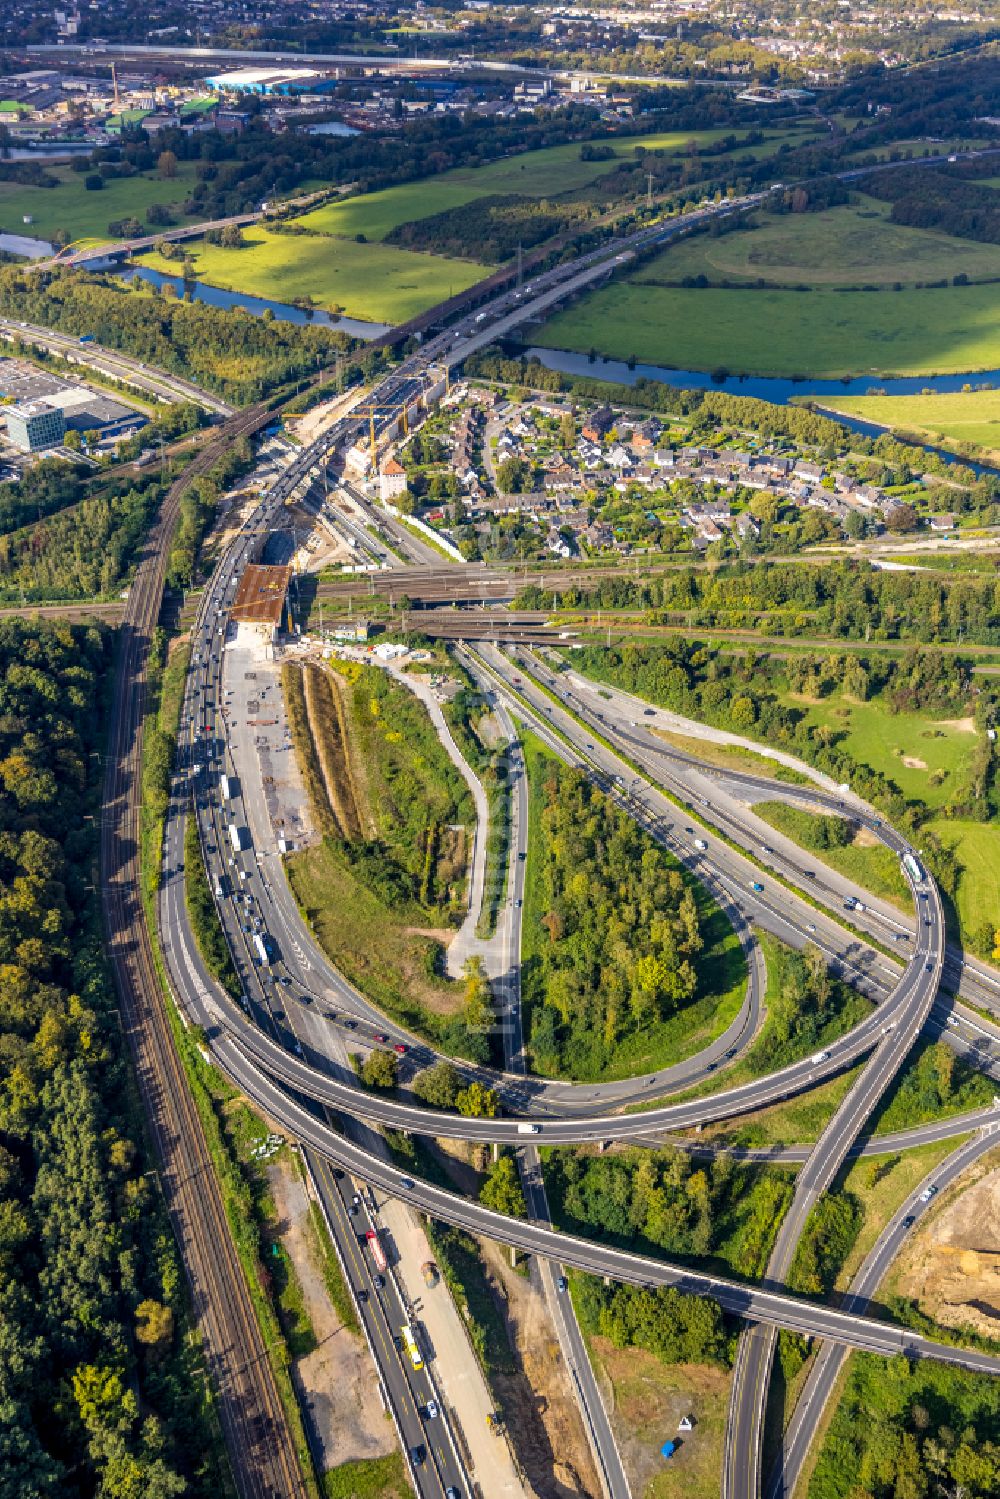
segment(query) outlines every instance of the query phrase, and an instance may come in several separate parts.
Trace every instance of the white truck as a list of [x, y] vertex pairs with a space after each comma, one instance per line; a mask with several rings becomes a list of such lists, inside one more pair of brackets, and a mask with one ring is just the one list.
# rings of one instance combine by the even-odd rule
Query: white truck
[[220, 788], [222, 799], [227, 802], [231, 800], [232, 790], [229, 777], [224, 772], [220, 777]]
[[228, 827], [228, 835], [234, 852], [238, 853], [246, 846], [245, 839], [245, 830], [241, 827], [234, 823], [230, 823]]
[[518, 1126], [518, 1133], [522, 1135], [538, 1135], [541, 1131], [541, 1126], [537, 1124], [525, 1123], [520, 1123]]
[[697, 837], [694, 841], [694, 848], [700, 851], [707, 851], [707, 842], [703, 839]]

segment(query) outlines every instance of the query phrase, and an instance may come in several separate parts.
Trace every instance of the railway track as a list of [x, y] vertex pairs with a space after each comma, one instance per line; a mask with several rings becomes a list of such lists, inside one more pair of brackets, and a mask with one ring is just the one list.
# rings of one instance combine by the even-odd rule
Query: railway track
[[271, 417], [269, 408], [256, 406], [229, 422], [168, 490], [144, 549], [122, 623], [104, 783], [100, 857], [102, 909], [108, 950], [121, 1005], [122, 1028], [131, 1052], [160, 1165], [163, 1194], [182, 1255], [239, 1499], [291, 1499], [308, 1491], [230, 1230], [202, 1126], [185, 1078], [165, 1008], [140, 895], [140, 767], [150, 641], [161, 607], [168, 554], [184, 490], [197, 475], [203, 474], [235, 438], [258, 431]]

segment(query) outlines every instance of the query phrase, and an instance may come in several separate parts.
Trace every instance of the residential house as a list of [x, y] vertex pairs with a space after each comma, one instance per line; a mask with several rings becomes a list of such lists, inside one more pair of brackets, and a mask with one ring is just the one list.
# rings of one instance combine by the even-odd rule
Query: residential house
[[591, 442], [597, 444], [601, 443], [616, 424], [616, 416], [609, 406], [604, 406], [596, 409], [588, 415], [581, 428], [581, 435]]

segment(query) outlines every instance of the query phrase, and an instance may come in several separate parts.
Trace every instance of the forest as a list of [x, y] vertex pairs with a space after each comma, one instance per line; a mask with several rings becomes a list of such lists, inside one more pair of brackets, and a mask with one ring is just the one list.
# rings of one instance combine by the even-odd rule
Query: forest
[[8, 535], [0, 535], [0, 603], [114, 597], [126, 580], [163, 493], [163, 483], [155, 471], [147, 471], [140, 476], [124, 477], [105, 485], [101, 491]]
[[[621, 1042], [653, 1027], [706, 991], [708, 911], [701, 909], [692, 884], [666, 852], [578, 770], [541, 757], [532, 768], [533, 833], [529, 855], [529, 921], [542, 929], [531, 937], [521, 974], [533, 1067], [541, 1073], [597, 1077], [612, 1061]], [[538, 815], [538, 837], [534, 836], [534, 816]]]
[[731, 1362], [734, 1337], [717, 1302], [708, 1297], [686, 1295], [672, 1287], [648, 1289], [624, 1285], [606, 1285], [594, 1276], [582, 1275], [574, 1277], [574, 1301], [584, 1332], [605, 1336], [618, 1348], [635, 1347], [646, 1349], [666, 1363], [713, 1364], [728, 1366]]
[[218, 1494], [222, 1481], [214, 1462], [194, 1350], [183, 1339], [186, 1315], [183, 1277], [134, 1106], [115, 1002], [103, 963], [94, 894], [95, 834], [104, 683], [110, 672], [112, 638], [101, 630], [6, 618], [0, 626], [0, 1143], [0, 1497], [75, 1495], [119, 1499]]
[[892, 202], [891, 217], [893, 222], [919, 228], [933, 229], [956, 236], [993, 244], [1000, 244], [1000, 195], [991, 187], [961, 177], [944, 169], [912, 169], [873, 175], [864, 179], [864, 190], [874, 196]]
[[398, 225], [386, 237], [384, 242], [408, 249], [474, 260], [487, 264], [497, 264], [507, 260], [521, 248], [526, 251], [570, 227], [578, 216], [565, 204], [542, 204], [535, 200], [515, 195], [496, 195], [478, 199], [433, 215]]
[[[26, 271], [17, 267], [0, 267], [0, 301], [7, 315], [78, 336], [91, 332], [98, 342], [163, 370], [182, 375], [240, 405], [255, 402], [286, 382], [316, 375], [318, 370], [354, 347], [351, 339], [331, 328], [283, 323], [266, 314], [260, 317], [235, 309], [223, 309], [144, 291], [145, 282], [85, 275], [71, 270]], [[362, 367], [373, 372], [379, 367], [379, 354], [371, 350], [344, 364], [343, 379], [353, 383]]]
[[751, 1281], [764, 1273], [772, 1242], [793, 1195], [793, 1173], [739, 1160], [725, 1153], [697, 1162], [688, 1151], [669, 1148], [653, 1150], [634, 1148], [594, 1155], [568, 1146], [547, 1151], [544, 1160], [545, 1181], [556, 1226], [643, 1254], [695, 1261]]

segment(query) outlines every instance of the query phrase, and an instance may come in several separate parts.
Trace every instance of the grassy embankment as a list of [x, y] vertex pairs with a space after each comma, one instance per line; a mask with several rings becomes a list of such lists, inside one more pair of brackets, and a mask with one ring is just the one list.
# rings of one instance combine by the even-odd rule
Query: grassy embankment
[[850, 842], [830, 846], [822, 843], [819, 834], [825, 823], [824, 817], [778, 801], [764, 801], [754, 805], [755, 814], [775, 829], [791, 838], [797, 845], [816, 854], [817, 859], [876, 895], [888, 899], [908, 913], [912, 913], [912, 897], [896, 857], [883, 845], [857, 834]]
[[[493, 935], [506, 892], [510, 849], [510, 808], [509, 749], [485, 703], [468, 678], [468, 687], [444, 705], [444, 713], [455, 740], [464, 757], [480, 779], [488, 800], [488, 827], [482, 910], [477, 927], [477, 935], [485, 939]], [[448, 666], [455, 670], [455, 662], [449, 661]]]
[[285, 668], [283, 685], [290, 726], [322, 841], [289, 857], [285, 865], [292, 889], [319, 942], [338, 968], [371, 999], [406, 1026], [445, 1046], [462, 1044], [455, 1030], [463, 989], [437, 976], [441, 945], [453, 932], [464, 887], [467, 833], [474, 815], [468, 790], [451, 763], [422, 704], [378, 669], [342, 662], [336, 675], [313, 668], [296, 684], [297, 668]]
[[[941, 813], [925, 826], [955, 851], [963, 870], [957, 890], [956, 905], [963, 930], [970, 933], [988, 919], [1000, 926], [1000, 829], [992, 823], [971, 822], [944, 815], [950, 796], [962, 780], [979, 738], [971, 719], [940, 720], [927, 715], [891, 712], [877, 699], [862, 703], [835, 693], [816, 702], [788, 693], [783, 700], [803, 713], [810, 724], [825, 725], [838, 734], [843, 748], [856, 760], [890, 777], [906, 797]], [[850, 855], [877, 854], [877, 850], [839, 850]], [[863, 860], [876, 870], [878, 860]]]
[[[1000, 360], [1000, 338], [995, 317], [995, 286], [987, 284], [916, 289], [914, 281], [949, 279], [963, 269], [972, 281], [1000, 274], [1000, 250], [939, 233], [888, 224], [885, 206], [866, 202], [816, 213], [763, 218], [763, 227], [684, 242], [551, 319], [534, 341], [543, 345], [676, 367], [792, 377], [837, 378], [847, 375], [948, 373], [993, 368]], [[739, 284], [696, 289], [670, 284], [696, 275]], [[794, 288], [811, 287], [808, 296]]]
[[[617, 1044], [613, 1064], [601, 1072], [601, 1080], [637, 1075], [671, 1065], [703, 1049], [731, 1023], [743, 1002], [746, 981], [745, 962], [736, 936], [726, 918], [699, 883], [688, 877], [699, 911], [705, 946], [698, 959], [699, 997], [675, 1013]], [[542, 816], [544, 801], [542, 790], [546, 764], [555, 763], [537, 737], [527, 733], [523, 737], [525, 766], [529, 787], [528, 857], [526, 871], [522, 932], [522, 969], [539, 959], [548, 940], [541, 920], [546, 915], [539, 850], [543, 845]], [[529, 1035], [532, 1003], [526, 996], [525, 1008]]]
[[401, 1453], [397, 1451], [381, 1457], [354, 1460], [340, 1465], [326, 1473], [323, 1478], [323, 1499], [409, 1499], [412, 1491], [405, 1470]]
[[184, 852], [185, 902], [192, 930], [200, 953], [212, 975], [235, 998], [240, 997], [242, 989], [214, 901], [195, 820], [193, 814], [189, 814], [185, 823], [184, 840]]

